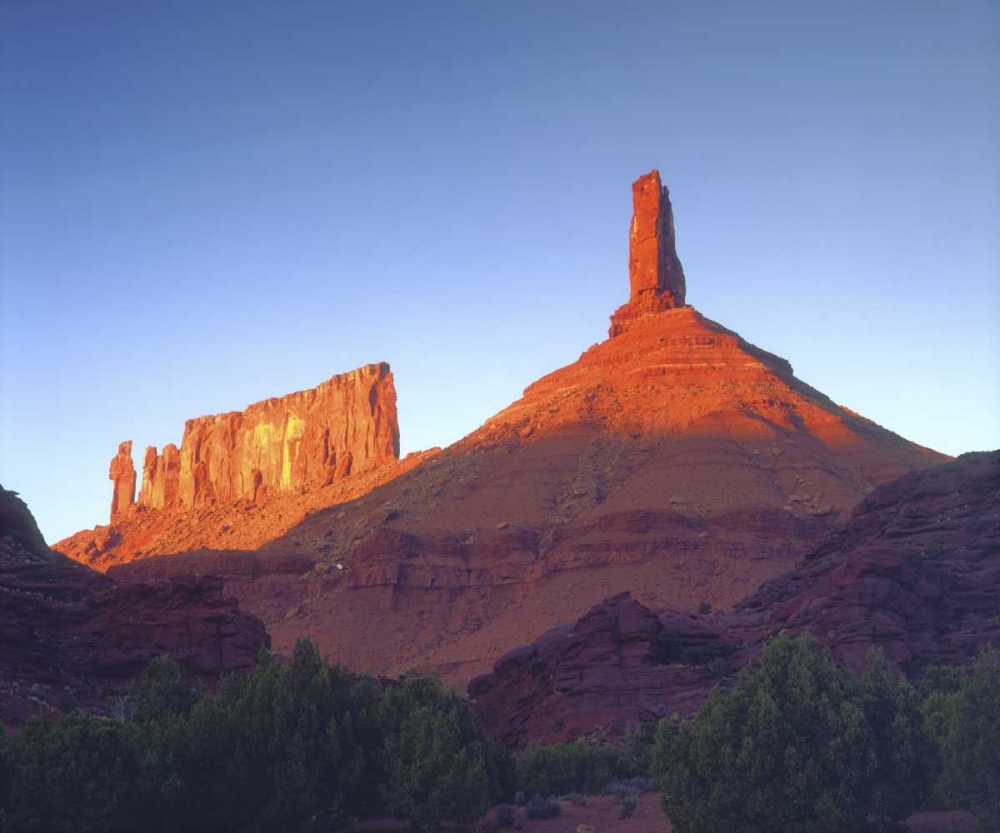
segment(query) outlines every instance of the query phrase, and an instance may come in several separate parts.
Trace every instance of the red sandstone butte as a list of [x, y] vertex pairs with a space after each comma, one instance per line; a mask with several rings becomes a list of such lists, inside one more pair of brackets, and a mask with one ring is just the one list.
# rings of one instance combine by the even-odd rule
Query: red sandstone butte
[[269, 494], [324, 486], [355, 473], [367, 471], [399, 456], [399, 435], [394, 384], [388, 365], [374, 363], [334, 377], [315, 388], [255, 403], [245, 410], [187, 420], [180, 449], [169, 443], [159, 455], [154, 447], [146, 448], [139, 505], [150, 508], [196, 507], [217, 502], [258, 501]]
[[110, 513], [113, 520], [127, 512], [135, 502], [136, 473], [131, 456], [132, 441], [127, 441], [120, 444], [117, 452], [110, 464], [109, 477], [113, 482], [113, 494]]

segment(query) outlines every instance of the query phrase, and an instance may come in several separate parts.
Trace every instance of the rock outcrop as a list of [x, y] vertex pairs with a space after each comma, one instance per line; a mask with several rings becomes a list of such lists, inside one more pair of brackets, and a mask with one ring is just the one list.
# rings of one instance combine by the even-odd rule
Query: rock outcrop
[[131, 455], [132, 441], [126, 441], [119, 445], [117, 453], [111, 460], [109, 472], [109, 479], [113, 481], [113, 492], [110, 515], [112, 520], [124, 515], [135, 504], [136, 474]]
[[154, 509], [161, 509], [179, 505], [180, 485], [180, 452], [176, 445], [171, 443], [164, 446], [162, 453], [157, 454], [156, 448], [151, 446], [146, 448], [144, 457], [142, 483], [139, 499], [139, 505]]
[[[159, 455], [154, 447], [146, 448], [139, 506], [157, 509], [178, 507], [190, 509], [220, 502], [248, 501], [255, 504], [273, 493], [318, 488], [399, 458], [399, 433], [394, 385], [388, 363], [366, 365], [351, 372], [333, 377], [317, 387], [252, 404], [246, 410], [187, 420], [180, 449], [169, 443]], [[130, 443], [123, 443], [111, 467], [115, 486], [112, 521], [134, 502], [135, 472], [131, 465]], [[127, 501], [128, 471], [131, 471], [132, 499]]]
[[676, 253], [674, 222], [668, 189], [661, 184], [659, 172], [655, 169], [633, 182], [633, 215], [630, 227], [630, 300], [635, 301], [647, 294], [666, 296], [671, 307], [684, 306], [686, 290], [683, 269]]
[[633, 214], [629, 233], [630, 246], [629, 259], [630, 293], [629, 302], [614, 312], [609, 335], [613, 337], [625, 331], [637, 321], [656, 313], [684, 306], [686, 299], [686, 284], [683, 269], [676, 252], [673, 214], [668, 189], [662, 185], [658, 171], [654, 170], [633, 182]]
[[[467, 690], [486, 729], [507, 745], [523, 748], [532, 738], [558, 742], [583, 736], [605, 727], [617, 734], [625, 726], [692, 709], [715, 679], [710, 661], [727, 657], [739, 647], [719, 634], [710, 617], [693, 614], [672, 614], [666, 626], [659, 616], [625, 592], [597, 605], [576, 622], [555, 628], [534, 643], [514, 650], [498, 660], [492, 673], [472, 679]], [[697, 659], [698, 664], [677, 662], [680, 658]]]
[[621, 732], [630, 723], [674, 713], [691, 714], [717, 683], [727, 684], [741, 667], [757, 659], [765, 642], [781, 631], [814, 633], [842, 662], [860, 673], [870, 647], [882, 648], [892, 663], [916, 679], [931, 662], [966, 665], [984, 644], [1000, 645], [1000, 452], [966, 455], [951, 463], [906, 475], [873, 491], [857, 508], [848, 524], [831, 534], [794, 569], [766, 583], [731, 613], [701, 615], [668, 609], [655, 613], [626, 593], [603, 601], [574, 624], [563, 625], [498, 659], [492, 672], [470, 681], [468, 691], [486, 728], [511, 746], [523, 746], [534, 740], [568, 740], [598, 731]]
[[260, 648], [270, 643], [261, 620], [239, 611], [237, 603], [223, 594], [223, 581], [208, 577], [140, 582], [115, 581], [48, 549], [27, 507], [14, 493], [0, 488], [0, 723], [15, 725], [33, 713], [83, 707], [104, 708], [107, 695], [121, 691], [157, 654], [171, 653], [193, 677], [212, 679], [225, 672], [250, 670]]

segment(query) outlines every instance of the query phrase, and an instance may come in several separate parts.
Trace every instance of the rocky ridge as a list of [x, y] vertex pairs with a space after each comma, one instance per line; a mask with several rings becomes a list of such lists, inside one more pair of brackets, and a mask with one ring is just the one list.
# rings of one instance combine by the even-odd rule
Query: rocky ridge
[[947, 464], [908, 474], [878, 488], [858, 505], [849, 522], [822, 541], [792, 570], [769, 581], [730, 612], [701, 614], [668, 609], [655, 612], [626, 593], [602, 601], [576, 622], [564, 624], [497, 660], [492, 671], [471, 681], [468, 690], [487, 729], [507, 743], [521, 747], [534, 740], [568, 740], [599, 731], [621, 732], [630, 723], [693, 712], [717, 683], [728, 684], [739, 669], [757, 658], [765, 642], [782, 630], [814, 633], [844, 663], [860, 672], [869, 648], [880, 647], [894, 664], [915, 679], [933, 662], [966, 665], [984, 644], [1000, 644], [1000, 452], [967, 455]]

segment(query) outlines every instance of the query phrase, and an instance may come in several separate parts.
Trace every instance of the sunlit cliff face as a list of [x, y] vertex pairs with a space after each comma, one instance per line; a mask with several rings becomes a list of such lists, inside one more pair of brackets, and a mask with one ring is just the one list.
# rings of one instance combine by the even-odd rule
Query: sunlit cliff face
[[[388, 364], [373, 364], [332, 378], [315, 388], [256, 403], [241, 411], [188, 420], [180, 448], [169, 444], [158, 455], [154, 446], [146, 449], [138, 506], [150, 508], [195, 507], [214, 502], [255, 501], [269, 493], [320, 487], [399, 458], [399, 434], [394, 384]], [[134, 503], [135, 474], [129, 454], [119, 453], [113, 461], [110, 475], [115, 484], [114, 518]]]

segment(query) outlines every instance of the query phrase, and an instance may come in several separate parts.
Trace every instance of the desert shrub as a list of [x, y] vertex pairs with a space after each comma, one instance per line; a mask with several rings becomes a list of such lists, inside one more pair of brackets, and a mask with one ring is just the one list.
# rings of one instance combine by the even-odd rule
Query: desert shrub
[[655, 740], [657, 723], [651, 721], [640, 723], [634, 723], [627, 726], [621, 750], [623, 758], [622, 763], [622, 772], [636, 777], [647, 776], [650, 771], [652, 750]]
[[[840, 668], [810, 635], [793, 638], [783, 633], [766, 647], [759, 667], [744, 669], [735, 687], [727, 692], [717, 688], [690, 723], [661, 722], [652, 758], [664, 809], [678, 833], [706, 833], [719, 830], [750, 829], [763, 833], [862, 830], [872, 812], [891, 818], [908, 815], [919, 806], [921, 791], [916, 785], [898, 797], [889, 795], [895, 777], [891, 762], [898, 759], [912, 775], [918, 768], [913, 760], [920, 728], [912, 726], [912, 696], [875, 659], [866, 684]], [[868, 720], [879, 724], [874, 732]]]
[[939, 541], [928, 541], [923, 548], [924, 555], [930, 558], [941, 558], [945, 553], [945, 547], [943, 543]]
[[561, 805], [559, 801], [553, 797], [545, 798], [536, 794], [528, 803], [526, 810], [526, 818], [534, 820], [557, 818], [561, 815]]
[[528, 799], [525, 792], [519, 789], [515, 794], [515, 805], [519, 807], [524, 807], [527, 803]]
[[595, 795], [606, 782], [616, 778], [633, 774], [630, 759], [624, 749], [607, 745], [590, 747], [581, 740], [571, 743], [531, 746], [516, 756], [518, 785], [530, 794], [553, 795], [575, 792]]
[[712, 607], [711, 603], [706, 600], [702, 600], [699, 604], [698, 609], [699, 614], [708, 614], [712, 611]]
[[621, 806], [619, 810], [619, 818], [622, 819], [628, 818], [632, 816], [637, 808], [639, 803], [639, 798], [634, 795], [627, 795], [621, 799]]
[[513, 805], [506, 804], [495, 807], [495, 819], [497, 827], [501, 828], [514, 826], [516, 819], [516, 807]]
[[639, 796], [644, 792], [650, 792], [651, 786], [646, 778], [641, 776], [637, 776], [629, 779], [617, 780], [608, 783], [601, 790], [601, 795], [608, 796], [613, 796], [618, 802], [629, 796]]
[[926, 732], [937, 750], [938, 768], [934, 796], [938, 802], [950, 806], [966, 806], [972, 808], [982, 829], [991, 832], [1000, 830], [1000, 719], [1000, 662], [994, 649], [987, 649], [979, 656], [972, 675], [941, 675], [944, 684], [941, 689], [929, 693], [922, 706]]
[[586, 806], [586, 797], [580, 793], [570, 793], [559, 796], [559, 800], [568, 802], [579, 807]]

